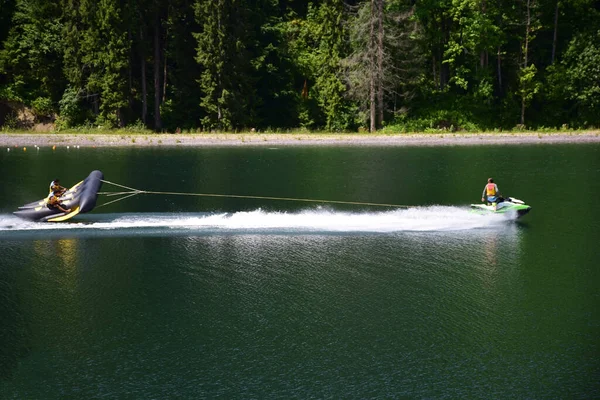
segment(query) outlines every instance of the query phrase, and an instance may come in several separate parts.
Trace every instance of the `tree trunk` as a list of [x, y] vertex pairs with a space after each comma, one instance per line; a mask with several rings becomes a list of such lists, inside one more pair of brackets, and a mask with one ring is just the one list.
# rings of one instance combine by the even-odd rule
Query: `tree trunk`
[[160, 54], [161, 50], [160, 43], [160, 19], [159, 12], [157, 9], [155, 16], [154, 43], [154, 116], [154, 127], [156, 131], [160, 131], [162, 129], [162, 125], [160, 112], [161, 98], [161, 84], [160, 79], [161, 65]]
[[450, 78], [450, 67], [448, 63], [443, 63], [444, 57], [444, 50], [449, 42], [450, 40], [450, 23], [446, 17], [442, 17], [442, 21], [441, 25], [443, 36], [442, 42], [441, 46], [439, 50], [440, 74], [440, 89], [443, 90], [448, 82]]
[[502, 93], [502, 77], [501, 58], [501, 48], [502, 47], [498, 46], [497, 55], [497, 73], [498, 79], [499, 93]]
[[122, 109], [120, 108], [119, 107], [116, 111], [116, 113], [117, 123], [120, 128], [123, 128], [124, 126], [124, 122]]
[[551, 65], [554, 63], [556, 50], [557, 40], [558, 19], [559, 13], [559, 0], [557, 0], [555, 9], [554, 26], [553, 41], [551, 57]]
[[[480, 67], [484, 68], [485, 67], [487, 66], [487, 51], [483, 49], [480, 53]], [[486, 0], [482, 0], [481, 3], [481, 11], [484, 16], [486, 13]]]
[[167, 57], [166, 50], [167, 46], [168, 30], [168, 26], [165, 33], [164, 48], [163, 55], [164, 53], [163, 68], [163, 79], [162, 98], [162, 102], [163, 104], [166, 100], [167, 77]]
[[438, 88], [438, 78], [436, 70], [436, 61], [435, 52], [432, 56], [432, 66], [433, 72], [432, 70], [433, 76], [433, 82], [435, 87]]
[[520, 124], [523, 125], [524, 125], [525, 119], [525, 98], [526, 97], [522, 96], [521, 113], [521, 120]]
[[[219, 129], [223, 129], [222, 116], [222, 112], [221, 105], [219, 101], [219, 98], [223, 97], [223, 91], [222, 79], [221, 75], [224, 68], [220, 66], [216, 74], [217, 76], [217, 89], [216, 89], [218, 96], [215, 100], [217, 104], [217, 117], [218, 125]], [[221, 19], [223, 10], [222, 11], [220, 7], [217, 12], [217, 23], [218, 27], [217, 32], [222, 33], [222, 23]], [[223, 39], [218, 39], [218, 45], [221, 46], [223, 45]]]
[[376, 132], [376, 62], [375, 42], [374, 33], [374, 18], [376, 5], [375, 0], [371, 0], [370, 34], [369, 39], [369, 57], [370, 61], [369, 66], [370, 83], [369, 87], [370, 103], [370, 132]]
[[[498, 45], [497, 50], [497, 67], [498, 89], [498, 94], [503, 94], [502, 77], [502, 56], [501, 45]], [[504, 28], [503, 20], [501, 16], [498, 16], [496, 22], [497, 25], [502, 31]], [[502, 5], [501, 0], [497, 0], [497, 6], [501, 7]]]
[[100, 111], [100, 107], [99, 96], [97, 95], [96, 94], [93, 98], [93, 105], [94, 115], [98, 116]]
[[384, 86], [383, 69], [384, 57], [383, 40], [384, 36], [383, 17], [384, 0], [377, 0], [377, 14], [378, 26], [377, 49], [377, 95], [378, 119], [376, 123], [376, 128], [380, 128], [383, 124], [384, 116]]
[[[531, 0], [527, 0], [526, 17], [526, 31], [524, 48], [523, 53], [523, 63], [525, 69], [528, 65], [528, 53], [529, 37], [531, 25]], [[525, 121], [525, 110], [526, 106], [525, 101], [525, 94], [522, 94], [521, 115], [521, 125], [524, 125]]]
[[140, 57], [141, 77], [141, 81], [142, 99], [141, 97], [142, 104], [141, 119], [143, 124], [147, 126], [147, 93], [146, 70], [146, 62], [144, 52], [144, 36], [143, 29], [140, 25], [140, 32], [139, 30], [140, 40]]
[[165, 54], [165, 58], [163, 64], [163, 79], [162, 98], [162, 102], [163, 104], [166, 100], [167, 79], [167, 66], [166, 51]]
[[[129, 54], [128, 69], [128, 111], [132, 111], [133, 107], [134, 100], [132, 95], [133, 91], [133, 68], [135, 53], [134, 55], [135, 49], [130, 46], [128, 54]], [[133, 40], [133, 35], [131, 29], [128, 29], [128, 37], [129, 43], [133, 43], [134, 39]]]
[[443, 90], [445, 86], [444, 81], [444, 72], [445, 64], [443, 64], [443, 43], [442, 46], [439, 50], [439, 64], [440, 62], [439, 69], [439, 90]]

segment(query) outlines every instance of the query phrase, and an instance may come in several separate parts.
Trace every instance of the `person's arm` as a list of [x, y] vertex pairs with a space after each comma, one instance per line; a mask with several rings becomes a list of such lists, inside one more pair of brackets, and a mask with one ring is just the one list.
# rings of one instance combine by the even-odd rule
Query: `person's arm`
[[58, 209], [65, 213], [68, 213], [72, 210], [68, 209], [65, 209], [61, 204], [57, 204]]
[[485, 200], [486, 189], [487, 185], [485, 185], [483, 190], [482, 195], [481, 201], [484, 202]]
[[53, 206], [55, 207], [64, 213], [68, 213], [72, 210], [70, 209], [65, 209], [63, 204], [59, 201], [57, 197], [56, 196], [51, 199], [51, 204], [55, 205]]

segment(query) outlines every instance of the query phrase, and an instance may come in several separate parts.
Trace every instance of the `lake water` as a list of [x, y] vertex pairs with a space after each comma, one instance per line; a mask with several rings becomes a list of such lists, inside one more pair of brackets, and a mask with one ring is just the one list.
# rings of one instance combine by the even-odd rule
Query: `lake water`
[[[599, 144], [448, 147], [266, 147], [175, 149], [31, 149], [0, 153], [0, 399], [128, 398], [143, 399], [382, 398], [476, 398], [587, 399], [600, 397], [600, 262], [600, 148]], [[59, 176], [63, 185], [73, 185], [95, 169], [102, 170], [109, 181], [144, 190], [260, 196], [393, 204], [412, 207], [386, 207], [235, 198], [140, 195], [96, 209], [65, 224], [30, 223], [10, 215], [18, 206], [45, 196], [49, 182]], [[470, 213], [469, 203], [478, 202], [487, 177], [493, 176], [503, 194], [523, 199], [534, 208], [521, 220]], [[102, 191], [120, 190], [104, 184]], [[98, 205], [113, 199], [101, 196]]]

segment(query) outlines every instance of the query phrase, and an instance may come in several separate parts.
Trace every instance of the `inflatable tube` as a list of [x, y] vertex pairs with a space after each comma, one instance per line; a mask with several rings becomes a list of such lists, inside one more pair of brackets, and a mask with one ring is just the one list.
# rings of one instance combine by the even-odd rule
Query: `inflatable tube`
[[89, 176], [66, 191], [60, 198], [64, 208], [72, 210], [67, 214], [57, 209], [47, 207], [48, 196], [44, 199], [21, 206], [14, 214], [22, 218], [34, 221], [51, 222], [59, 222], [67, 220], [80, 213], [85, 213], [91, 211], [95, 207], [98, 193], [102, 185], [103, 176], [102, 172], [97, 170], [91, 172]]
[[99, 191], [102, 185], [103, 175], [101, 171], [96, 170], [91, 172], [84, 182], [83, 188], [81, 190], [81, 194], [79, 197], [79, 203], [80, 213], [85, 213], [91, 211], [95, 207]]

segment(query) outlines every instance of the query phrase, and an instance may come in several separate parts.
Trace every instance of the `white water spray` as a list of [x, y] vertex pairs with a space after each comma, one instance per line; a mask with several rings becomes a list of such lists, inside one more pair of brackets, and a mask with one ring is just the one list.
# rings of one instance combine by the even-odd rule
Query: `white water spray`
[[25, 221], [11, 215], [0, 215], [0, 232], [6, 234], [22, 231], [71, 230], [117, 230], [140, 229], [169, 229], [183, 231], [264, 232], [271, 233], [282, 232], [297, 233], [308, 232], [312, 233], [327, 232], [371, 232], [378, 233], [412, 231], [456, 231], [487, 228], [492, 228], [505, 222], [508, 217], [500, 215], [479, 215], [466, 208], [441, 206], [430, 206], [380, 212], [348, 212], [334, 211], [320, 208], [291, 213], [264, 211], [260, 209], [248, 212], [224, 213], [140, 213], [114, 214], [92, 214], [80, 217], [68, 223], [45, 223]]

